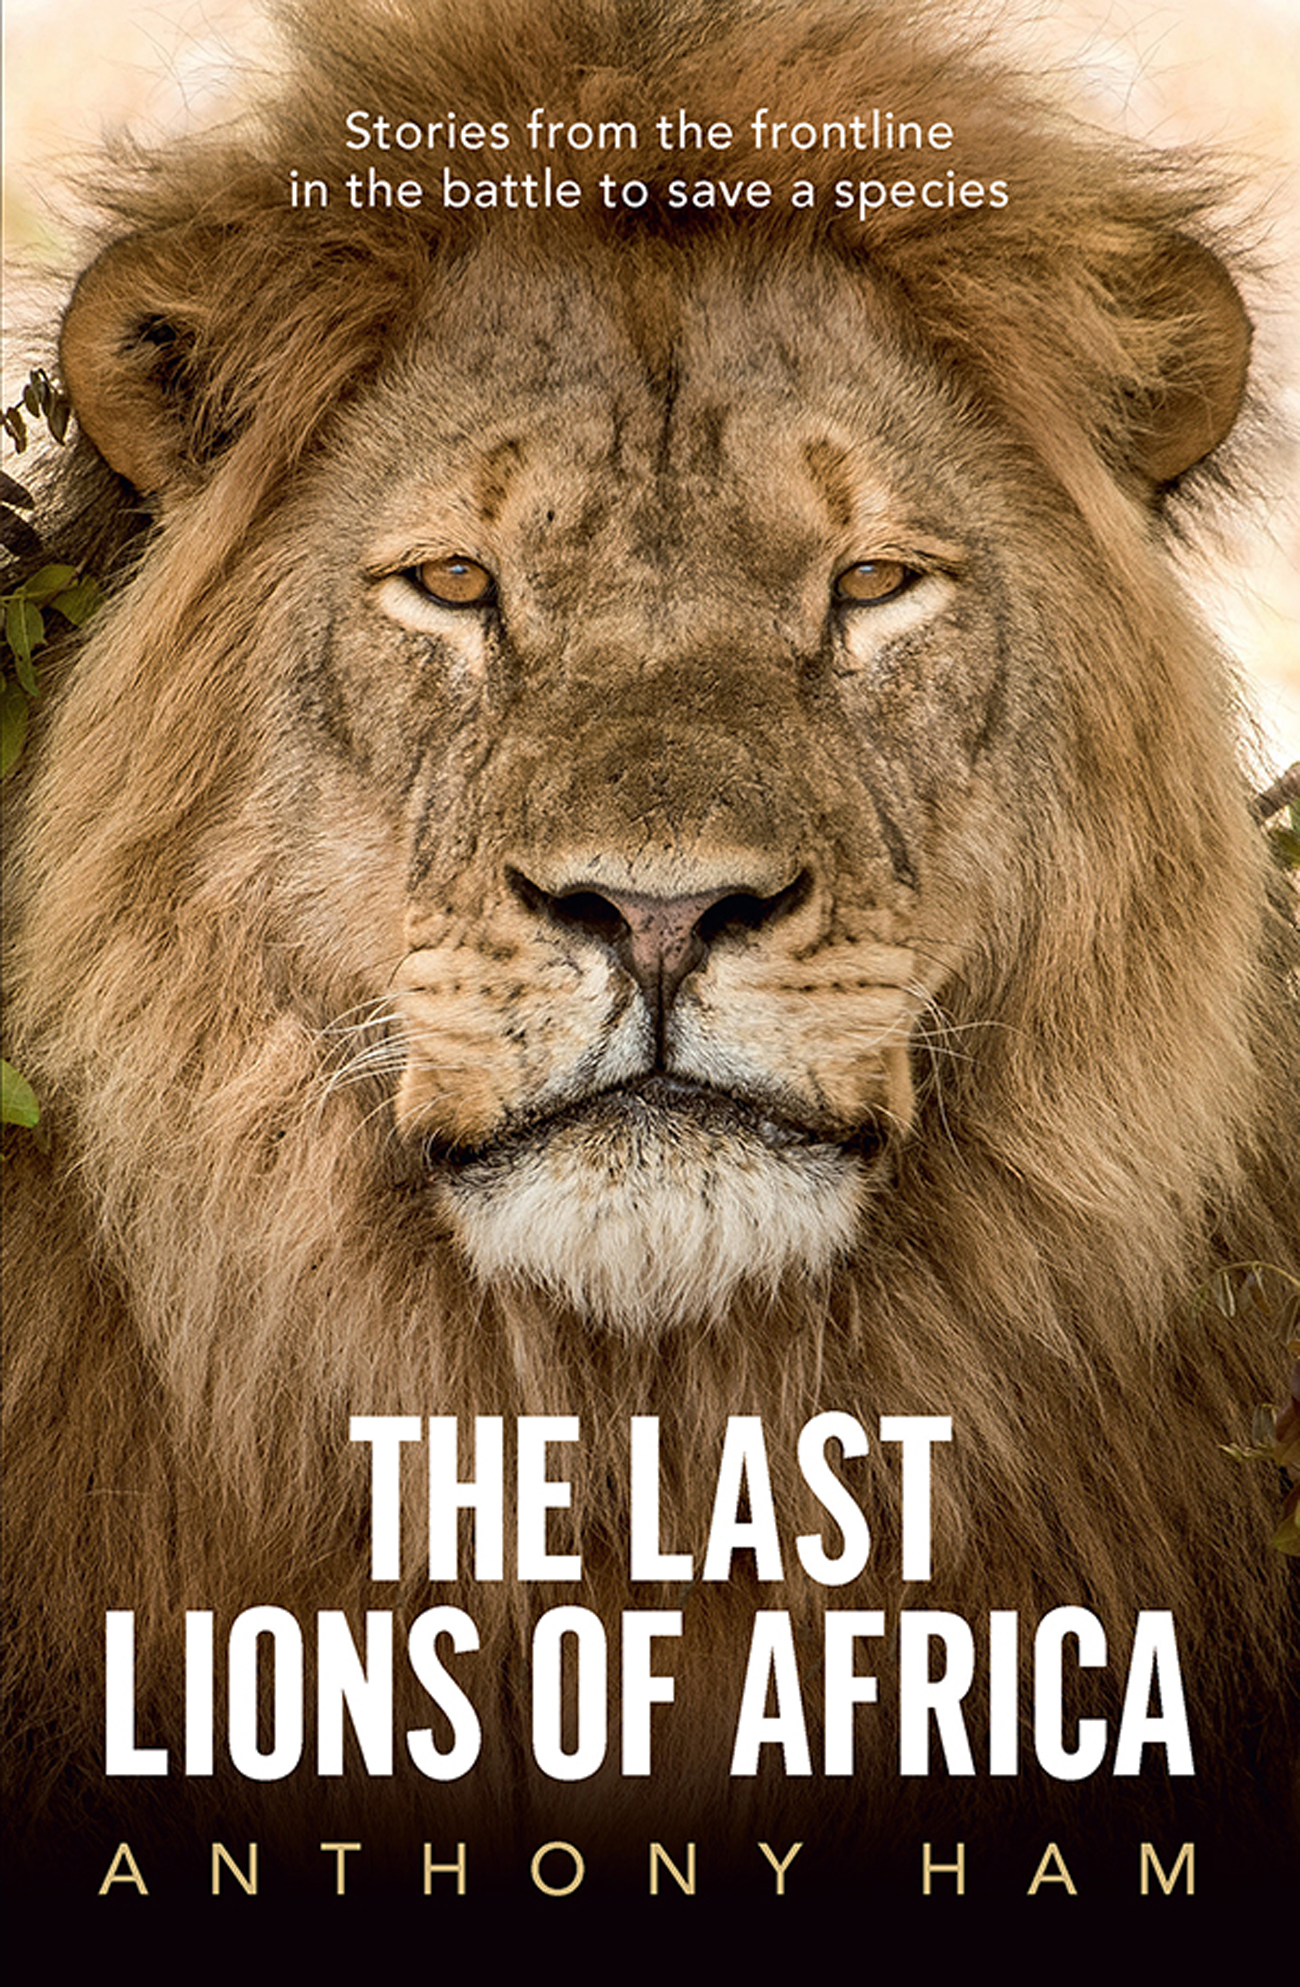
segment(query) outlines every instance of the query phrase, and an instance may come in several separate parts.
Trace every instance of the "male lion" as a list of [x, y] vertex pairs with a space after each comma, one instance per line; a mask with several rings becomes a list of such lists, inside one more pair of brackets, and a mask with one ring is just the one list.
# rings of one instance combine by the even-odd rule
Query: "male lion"
[[[1172, 575], [1167, 542], [1243, 403], [1250, 333], [1200, 177], [1079, 130], [958, 29], [892, 0], [601, 5], [598, 0], [356, 1], [290, 10], [291, 79], [244, 124], [124, 168], [100, 249], [67, 307], [60, 355], [80, 434], [42, 516], [47, 552], [99, 573], [111, 603], [55, 661], [14, 794], [8, 1051], [43, 1099], [43, 1143], [20, 1134], [8, 1157], [14, 1285], [7, 1394], [13, 1801], [27, 1869], [93, 1891], [124, 1838], [147, 1881], [208, 1884], [208, 1840], [260, 1844], [265, 1885], [323, 1885], [321, 1841], [361, 1842], [352, 1878], [419, 1890], [422, 1853], [508, 1880], [554, 1838], [643, 1887], [650, 1840], [710, 1881], [774, 1882], [755, 1845], [805, 1845], [785, 1884], [919, 1885], [923, 1841], [982, 1890], [1023, 1893], [1053, 1839], [1081, 1893], [1138, 1886], [1140, 1844], [1195, 1847], [1201, 1887], [1262, 1880], [1285, 1847], [1296, 1693], [1284, 1565], [1269, 1549], [1271, 1487], [1222, 1454], [1282, 1380], [1286, 1277], [1300, 1270], [1293, 931], [1238, 768], [1227, 674]], [[476, 1763], [443, 1779], [457, 1703], [435, 1661], [299, 1760], [281, 1714], [229, 1748], [199, 1663], [184, 1697], [186, 1611], [223, 1659], [235, 1617], [270, 1605], [323, 1639], [380, 1619], [473, 1624], [440, 1650], [482, 1727]], [[511, 1482], [518, 1417], [555, 1416], [545, 1562], [429, 1561], [422, 1417], [459, 1416], [461, 1475], [489, 1479], [495, 1417]], [[576, 1604], [584, 1639], [658, 1614], [650, 1771], [632, 1741], [583, 1752], [569, 1704], [557, 1774], [531, 1720], [533, 1624]], [[903, 1616], [974, 1650], [975, 1683], [899, 1767]], [[105, 1615], [133, 1613], [135, 1743], [154, 1763], [103, 1771]], [[951, 1418], [931, 1444], [930, 1574], [903, 1538], [903, 1467], [880, 1417]], [[822, 1753], [822, 1644], [847, 1609], [877, 1694]], [[1071, 1615], [1063, 1726], [1013, 1679], [1042, 1618], [1063, 1605], [1100, 1622], [1101, 1656]], [[632, 1419], [659, 1422], [658, 1575], [628, 1577]], [[348, 1418], [401, 1416], [404, 1513], [371, 1562], [371, 1454]], [[1137, 1764], [1115, 1752], [1136, 1623], [1169, 1618], [1175, 1640], [1136, 1698]], [[748, 1649], [767, 1635], [780, 1710], [733, 1753]], [[800, 1430], [826, 1412], [840, 1484], [800, 1465]], [[1215, 1272], [1252, 1264], [1255, 1302], [1207, 1303]]]

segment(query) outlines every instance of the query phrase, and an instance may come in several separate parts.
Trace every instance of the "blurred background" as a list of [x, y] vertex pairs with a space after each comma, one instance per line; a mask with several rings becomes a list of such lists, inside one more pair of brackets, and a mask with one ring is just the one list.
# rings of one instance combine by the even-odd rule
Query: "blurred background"
[[[1013, 6], [1016, 40], [1034, 66], [1060, 74], [1080, 114], [1156, 145], [1207, 145], [1246, 176], [1245, 214], [1266, 274], [1249, 301], [1256, 322], [1258, 365], [1279, 411], [1279, 439], [1263, 469], [1270, 494], [1249, 516], [1228, 550], [1193, 575], [1207, 610], [1250, 675], [1264, 731], [1264, 756], [1276, 768], [1300, 756], [1300, 253], [1300, 0], [1027, 0]], [[5, 0], [4, 228], [10, 337], [6, 340], [5, 404], [15, 398], [30, 363], [45, 357], [40, 320], [53, 321], [59, 290], [40, 281], [76, 267], [75, 200], [68, 177], [93, 167], [94, 148], [104, 133], [127, 128], [147, 143], [220, 118], [238, 103], [237, 70], [274, 59], [272, 41], [253, 0]]]

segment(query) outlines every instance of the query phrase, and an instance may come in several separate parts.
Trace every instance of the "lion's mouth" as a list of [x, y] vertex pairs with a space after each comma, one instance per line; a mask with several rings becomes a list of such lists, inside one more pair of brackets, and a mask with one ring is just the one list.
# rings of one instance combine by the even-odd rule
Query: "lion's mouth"
[[583, 1316], [626, 1335], [653, 1332], [679, 1321], [717, 1316], [743, 1285], [774, 1294], [785, 1279], [823, 1276], [854, 1244], [865, 1197], [888, 1170], [886, 1138], [874, 1129], [850, 1139], [789, 1110], [784, 1099], [723, 1091], [696, 1080], [656, 1071], [516, 1119], [473, 1148], [431, 1142], [425, 1146], [426, 1175], [468, 1260], [485, 1287], [523, 1281], [549, 1290]]
[[776, 1099], [723, 1092], [700, 1082], [660, 1072], [594, 1092], [551, 1111], [516, 1113], [487, 1140], [470, 1146], [429, 1137], [424, 1144], [425, 1163], [432, 1168], [461, 1168], [503, 1161], [522, 1151], [542, 1147], [565, 1134], [576, 1132], [597, 1140], [604, 1130], [622, 1142], [637, 1136], [662, 1137], [689, 1128], [721, 1143], [756, 1141], [773, 1153], [833, 1148], [870, 1159], [883, 1144], [884, 1130], [873, 1123], [857, 1128], [849, 1137], [827, 1125], [794, 1116]]

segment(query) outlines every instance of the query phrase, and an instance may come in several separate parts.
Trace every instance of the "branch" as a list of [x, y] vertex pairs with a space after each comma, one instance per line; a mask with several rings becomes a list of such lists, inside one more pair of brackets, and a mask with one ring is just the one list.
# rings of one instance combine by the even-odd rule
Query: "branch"
[[1261, 824], [1300, 796], [1300, 761], [1296, 761], [1265, 790], [1255, 797], [1252, 806], [1254, 816]]

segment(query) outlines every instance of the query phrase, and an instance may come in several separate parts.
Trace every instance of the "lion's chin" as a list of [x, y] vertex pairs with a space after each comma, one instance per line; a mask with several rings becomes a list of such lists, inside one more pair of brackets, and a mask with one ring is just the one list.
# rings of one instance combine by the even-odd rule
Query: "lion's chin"
[[614, 1092], [503, 1140], [486, 1151], [434, 1169], [464, 1251], [485, 1284], [510, 1279], [537, 1283], [605, 1329], [641, 1337], [677, 1323], [709, 1320], [722, 1312], [742, 1284], [773, 1293], [785, 1282], [822, 1275], [852, 1245], [870, 1169], [863, 1152], [802, 1134], [756, 1112], [694, 1097], [652, 1096], [643, 1091]]

